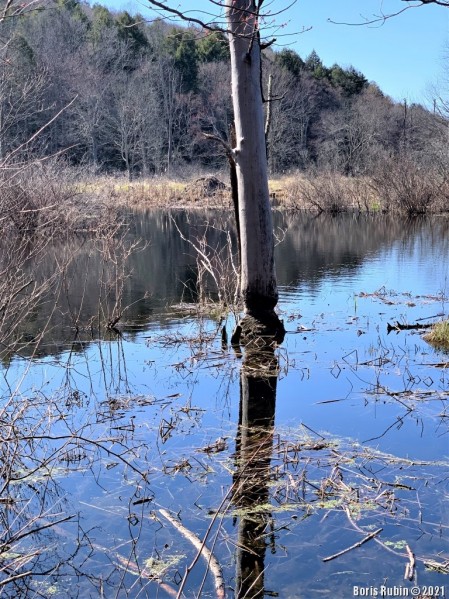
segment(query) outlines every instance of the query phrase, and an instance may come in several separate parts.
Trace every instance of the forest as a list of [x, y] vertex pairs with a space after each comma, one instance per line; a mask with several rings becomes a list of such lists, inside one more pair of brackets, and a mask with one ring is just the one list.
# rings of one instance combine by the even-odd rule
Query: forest
[[[123, 173], [131, 179], [155, 175], [188, 177], [200, 172], [223, 168], [227, 160], [222, 146], [206, 138], [205, 133], [227, 139], [232, 118], [230, 87], [229, 49], [223, 34], [194, 27], [179, 27], [158, 19], [147, 22], [141, 15], [110, 11], [104, 6], [72, 0], [60, 1], [49, 8], [5, 21], [2, 26], [3, 38], [9, 42], [1, 46], [0, 97], [0, 159], [20, 163], [61, 154], [70, 165], [81, 167], [91, 175], [102, 173]], [[399, 164], [416, 172], [431, 173], [439, 180], [445, 179], [447, 168], [447, 124], [445, 116], [436, 104], [431, 111], [418, 104], [393, 101], [353, 66], [325, 66], [315, 51], [303, 58], [295, 50], [274, 46], [263, 51], [263, 88], [266, 101], [269, 169], [272, 176], [297, 170], [304, 171], [332, 172], [353, 177], [378, 174]]]

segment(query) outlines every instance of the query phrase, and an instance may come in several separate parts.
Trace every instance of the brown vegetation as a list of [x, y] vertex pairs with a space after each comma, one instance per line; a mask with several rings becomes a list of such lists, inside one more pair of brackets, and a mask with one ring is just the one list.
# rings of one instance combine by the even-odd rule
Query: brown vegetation
[[435, 208], [438, 200], [443, 200], [443, 180], [433, 172], [421, 168], [411, 160], [405, 157], [401, 160], [396, 162], [385, 162], [379, 166], [378, 171], [371, 179], [371, 186], [378, 196], [385, 210], [404, 212], [411, 216], [424, 214]]
[[448, 352], [449, 348], [449, 321], [445, 320], [435, 324], [432, 328], [430, 332], [425, 334], [423, 338], [429, 343], [438, 349]]
[[[100, 279], [96, 283], [98, 294], [98, 305], [90, 316], [90, 327], [98, 331], [101, 325], [113, 330], [125, 310], [122, 300], [124, 283], [127, 278], [127, 262], [130, 255], [138, 247], [126, 239], [127, 228], [120, 209], [111, 209], [111, 203], [104, 198], [100, 200], [80, 191], [77, 173], [59, 161], [34, 162], [29, 165], [9, 165], [0, 170], [0, 349], [0, 356], [4, 361], [17, 354], [26, 355], [38, 351], [40, 341], [53, 325], [63, 297], [68, 305], [69, 325], [76, 331], [86, 322], [80, 323], [81, 306], [77, 314], [71, 312], [69, 298], [71, 287], [85, 284], [81, 277], [74, 278], [71, 266], [76, 256], [82, 251], [87, 257], [94, 252], [103, 262]], [[53, 307], [46, 321], [39, 320], [40, 306], [49, 301]]]
[[221, 208], [227, 209], [231, 207], [231, 200], [229, 188], [223, 181], [225, 177], [220, 180], [216, 177], [211, 176], [196, 178], [188, 182], [179, 181], [162, 177], [146, 178], [130, 181], [122, 177], [111, 177], [101, 176], [79, 181], [76, 186], [80, 197], [94, 205], [98, 203], [107, 206], [109, 210], [116, 208], [120, 209], [142, 211], [155, 208], [175, 209], [180, 208]]
[[[230, 73], [229, 49], [223, 34], [206, 35], [200, 27], [183, 28], [157, 19], [147, 23], [138, 16], [79, 1], [52, 3], [52, 10], [34, 12], [33, 18], [22, 18], [27, 5], [43, 8], [47, 1], [22, 2], [14, 0], [6, 3], [0, 46], [0, 57], [3, 66], [0, 76], [0, 162], [11, 153], [19, 160], [47, 158], [64, 151], [71, 164], [103, 174], [120, 172], [130, 180], [154, 175], [172, 177], [190, 169], [223, 169], [228, 162], [223, 145], [211, 141], [210, 136], [228, 141], [229, 126], [233, 119], [230, 92]], [[315, 51], [307, 58], [286, 47], [279, 51], [272, 46], [263, 50], [263, 87], [266, 96], [269, 80], [275, 102], [269, 103], [268, 152], [269, 169], [273, 175], [311, 167], [353, 176], [371, 176], [385, 159], [401, 160], [405, 154], [426, 169], [430, 167], [447, 171], [447, 106], [439, 97], [432, 110], [415, 103], [395, 102], [353, 67], [326, 66]]]
[[[371, 213], [395, 212], [413, 216], [428, 213], [447, 212], [449, 208], [449, 183], [434, 174], [416, 168], [411, 162], [385, 164], [375, 176], [348, 177], [333, 171], [295, 173], [270, 180], [270, 194], [273, 207], [277, 209], [310, 210], [335, 214], [348, 211]], [[212, 175], [195, 178], [188, 182], [157, 178], [143, 178], [129, 182], [126, 178], [100, 177], [77, 182], [74, 188], [77, 192], [71, 194], [68, 203], [72, 210], [80, 206], [89, 205], [95, 212], [102, 209], [113, 210], [133, 210], [142, 211], [155, 208], [176, 209], [214, 208], [227, 210], [232, 208], [231, 192], [227, 183], [227, 174], [223, 173], [217, 177]]]
[[292, 177], [279, 181], [281, 191], [275, 196], [280, 198], [280, 205], [290, 208], [303, 209], [311, 209], [333, 214], [353, 210], [371, 212], [377, 209], [377, 198], [370, 187], [369, 182], [366, 178], [345, 177], [334, 172], [325, 172], [320, 174], [309, 174]]

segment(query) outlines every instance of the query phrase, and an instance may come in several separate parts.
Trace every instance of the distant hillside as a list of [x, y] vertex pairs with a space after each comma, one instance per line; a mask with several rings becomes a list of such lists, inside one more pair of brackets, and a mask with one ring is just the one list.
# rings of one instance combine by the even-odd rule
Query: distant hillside
[[[2, 69], [0, 75], [0, 159], [15, 151], [18, 159], [51, 155], [64, 151], [73, 164], [86, 165], [97, 172], [126, 171], [130, 177], [175, 172], [185, 167], [217, 168], [225, 164], [222, 146], [204, 138], [203, 132], [228, 137], [232, 120], [227, 43], [223, 35], [194, 28], [175, 27], [159, 20], [146, 24], [142, 17], [72, 0], [62, 1], [53, 8], [12, 20], [3, 25], [12, 41], [1, 49]], [[271, 78], [271, 116], [268, 138], [269, 163], [272, 174], [298, 169], [332, 170], [349, 175], [370, 174], [386, 161], [405, 155], [421, 168], [446, 168], [446, 122], [421, 106], [395, 103], [353, 67], [325, 66], [315, 51], [305, 58], [288, 49], [277, 51], [266, 49], [264, 56], [263, 88], [266, 99]], [[63, 108], [62, 114], [47, 126], [34, 143], [20, 147]]]

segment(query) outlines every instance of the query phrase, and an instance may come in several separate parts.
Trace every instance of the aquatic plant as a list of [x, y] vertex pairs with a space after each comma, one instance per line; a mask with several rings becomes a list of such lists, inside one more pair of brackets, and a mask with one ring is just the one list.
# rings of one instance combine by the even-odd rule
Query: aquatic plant
[[439, 349], [445, 350], [449, 350], [449, 320], [445, 320], [435, 324], [432, 328], [430, 332], [426, 333], [423, 338], [429, 343]]

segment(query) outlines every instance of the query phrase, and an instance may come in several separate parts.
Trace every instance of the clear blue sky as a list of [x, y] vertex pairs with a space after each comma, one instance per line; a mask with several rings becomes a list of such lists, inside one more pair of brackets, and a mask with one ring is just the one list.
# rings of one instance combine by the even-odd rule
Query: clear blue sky
[[[441, 79], [446, 61], [449, 80], [449, 8], [434, 6], [424, 6], [408, 10], [404, 13], [380, 25], [362, 26], [336, 25], [328, 22], [328, 18], [336, 21], [359, 22], [363, 20], [361, 14], [368, 18], [382, 10], [386, 13], [398, 11], [406, 5], [400, 0], [297, 0], [296, 4], [275, 18], [279, 25], [286, 24], [280, 32], [279, 42], [292, 48], [305, 58], [314, 48], [325, 65], [330, 66], [334, 63], [357, 68], [371, 81], [375, 81], [385, 93], [396, 99], [427, 103], [429, 99], [429, 88]], [[132, 13], [139, 12], [145, 16], [156, 15], [144, 8], [149, 5], [143, 0], [90, 0], [99, 2], [113, 9], [125, 9]], [[171, 5], [179, 9], [198, 10], [219, 10], [206, 0], [172, 0]], [[272, 12], [288, 6], [289, 0], [267, 0], [266, 5]], [[312, 27], [310, 31], [296, 35], [304, 27]]]

